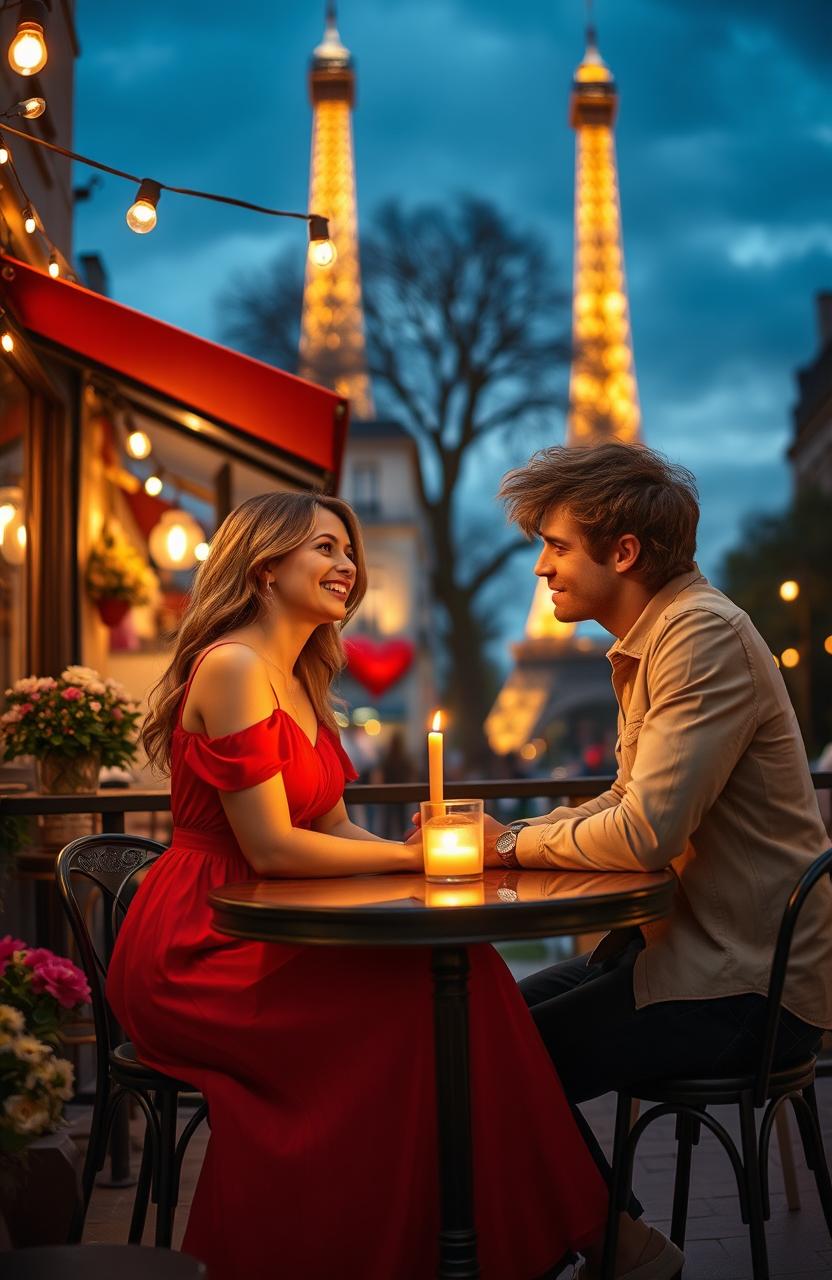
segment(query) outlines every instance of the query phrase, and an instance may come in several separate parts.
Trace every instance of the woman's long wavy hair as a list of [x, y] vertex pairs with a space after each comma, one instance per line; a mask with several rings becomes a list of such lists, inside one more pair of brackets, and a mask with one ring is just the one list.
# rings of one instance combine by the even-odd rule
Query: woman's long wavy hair
[[210, 554], [197, 571], [188, 605], [176, 634], [173, 659], [149, 696], [150, 709], [141, 729], [141, 741], [150, 762], [157, 769], [170, 771], [172, 739], [180, 702], [196, 656], [224, 635], [254, 622], [267, 608], [270, 599], [264, 584], [263, 565], [270, 561], [277, 561], [301, 545], [313, 532], [319, 507], [334, 512], [345, 524], [354, 554], [356, 575], [343, 622], [318, 625], [310, 637], [297, 660], [295, 671], [303, 683], [320, 721], [335, 729], [330, 693], [331, 682], [346, 663], [339, 632], [360, 604], [367, 587], [366, 565], [360, 526], [352, 507], [339, 499], [314, 493], [274, 492], [249, 499], [229, 514], [212, 540]]

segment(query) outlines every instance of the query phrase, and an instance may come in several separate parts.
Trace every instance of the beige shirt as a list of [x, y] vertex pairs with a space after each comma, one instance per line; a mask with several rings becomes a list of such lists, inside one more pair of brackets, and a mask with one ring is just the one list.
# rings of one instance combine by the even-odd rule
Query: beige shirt
[[[773, 949], [783, 909], [796, 880], [828, 845], [793, 708], [770, 650], [745, 613], [695, 571], [672, 579], [651, 600], [628, 634], [608, 651], [618, 705], [617, 776], [611, 790], [577, 808], [559, 807], [520, 833], [516, 851], [522, 866], [638, 871], [671, 867], [678, 881], [670, 916], [642, 929], [646, 942], [633, 970], [636, 1007], [671, 999], [710, 998], [750, 992], [766, 993]], [[832, 1027], [832, 885], [824, 878], [806, 901], [793, 942], [783, 1004], [807, 1022]]]

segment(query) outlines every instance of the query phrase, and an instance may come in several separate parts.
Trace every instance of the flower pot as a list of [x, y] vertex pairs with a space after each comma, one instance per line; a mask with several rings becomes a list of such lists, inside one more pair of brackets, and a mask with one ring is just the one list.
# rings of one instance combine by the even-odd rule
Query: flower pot
[[131, 608], [130, 602], [113, 597], [105, 597], [96, 601], [99, 614], [102, 620], [108, 628], [114, 628], [122, 621]]
[[28, 1145], [21, 1160], [4, 1162], [0, 1182], [0, 1211], [12, 1249], [66, 1243], [73, 1215], [81, 1200], [81, 1158], [75, 1143], [64, 1130], [35, 1139]]
[[39, 790], [44, 793], [60, 795], [79, 794], [91, 794], [96, 793], [101, 762], [99, 752], [90, 752], [71, 756], [55, 751], [46, 754], [38, 759]]

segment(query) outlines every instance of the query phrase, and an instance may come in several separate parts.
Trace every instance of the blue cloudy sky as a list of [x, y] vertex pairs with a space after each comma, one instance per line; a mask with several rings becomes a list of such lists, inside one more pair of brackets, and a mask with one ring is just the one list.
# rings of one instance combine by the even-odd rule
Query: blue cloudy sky
[[[832, 31], [827, 0], [595, 0], [600, 47], [619, 83], [621, 106], [617, 132], [626, 261], [646, 440], [695, 470], [704, 500], [699, 562], [712, 577], [749, 509], [781, 507], [790, 492], [784, 453], [790, 434], [795, 369], [817, 351], [813, 293], [832, 286]], [[340, 0], [341, 36], [356, 56], [359, 79], [355, 131], [361, 217], [391, 195], [409, 203], [440, 201], [465, 190], [494, 200], [511, 218], [545, 233], [567, 281], [571, 275], [574, 137], [567, 124], [568, 85], [583, 48], [584, 5], [574, 0]], [[146, 0], [140, 5], [113, 5], [110, 0], [79, 0], [77, 18], [83, 53], [77, 65], [76, 147], [105, 161], [179, 185], [205, 188], [280, 207], [305, 208], [311, 121], [306, 89], [307, 58], [322, 33], [324, 5], [316, 0], [250, 0], [240, 7], [212, 0]], [[131, 189], [109, 178], [78, 211], [75, 249], [104, 255], [114, 298], [209, 337], [218, 336], [217, 296], [235, 271], [255, 271], [286, 243], [304, 252], [303, 226], [164, 195], [154, 234], [137, 238], [123, 220]], [[553, 422], [552, 442], [563, 439], [563, 422]]]

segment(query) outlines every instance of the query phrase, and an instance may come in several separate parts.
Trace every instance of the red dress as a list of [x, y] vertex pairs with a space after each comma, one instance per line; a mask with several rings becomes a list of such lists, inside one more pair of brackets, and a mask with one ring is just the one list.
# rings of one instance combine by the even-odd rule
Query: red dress
[[[437, 1267], [438, 1201], [430, 950], [304, 947], [230, 939], [213, 930], [207, 896], [213, 887], [256, 877], [234, 838], [217, 793], [251, 787], [282, 770], [294, 825], [307, 828], [335, 805], [355, 773], [335, 734], [321, 725], [314, 748], [294, 719], [277, 707], [268, 718], [240, 732], [214, 739], [176, 727], [170, 779], [174, 825], [172, 848], [151, 868], [131, 905], [114, 950], [106, 989], [111, 1005], [145, 1063], [199, 1087], [208, 1102], [211, 1133], [182, 1248], [209, 1264], [210, 1280], [433, 1280]], [[471, 949], [470, 1016], [475, 1208], [483, 1280], [538, 1280], [571, 1250], [597, 1236], [605, 1220], [607, 1190], [575, 1126], [555, 1072], [512, 977], [497, 952], [485, 944]]]

